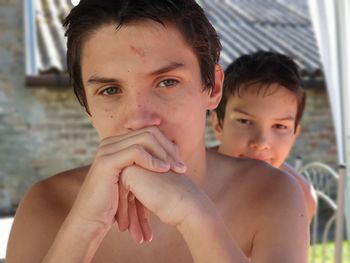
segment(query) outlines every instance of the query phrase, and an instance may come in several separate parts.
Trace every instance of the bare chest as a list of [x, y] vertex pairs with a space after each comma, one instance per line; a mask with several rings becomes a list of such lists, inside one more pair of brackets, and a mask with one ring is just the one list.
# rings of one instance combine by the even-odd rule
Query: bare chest
[[[93, 261], [94, 262], [122, 262], [135, 263], [139, 262], [146, 263], [162, 262], [171, 263], [180, 262], [185, 263], [189, 263], [193, 262], [190, 252], [180, 233], [176, 230], [163, 224], [156, 219], [152, 217], [152, 226], [154, 233], [154, 237], [152, 241], [140, 245], [133, 242], [128, 232], [122, 233], [118, 231], [117, 227], [113, 227], [104, 240], [97, 252]], [[248, 220], [242, 217], [244, 214], [237, 210], [238, 213], [235, 218], [231, 213], [223, 213], [224, 220], [232, 235], [240, 247], [249, 258], [251, 252], [252, 230]], [[226, 205], [222, 205], [221, 209], [225, 209]], [[204, 253], [211, 253], [209, 251]]]
[[115, 226], [105, 238], [95, 255], [94, 262], [122, 262], [135, 263], [140, 262], [144, 263], [153, 262], [165, 262], [169, 263], [176, 262], [192, 262], [190, 253], [184, 241], [181, 236], [176, 230], [164, 225], [156, 225], [153, 223], [153, 228], [154, 236], [152, 242], [145, 242], [142, 244], [137, 244], [133, 242], [129, 233], [127, 232], [121, 234]]

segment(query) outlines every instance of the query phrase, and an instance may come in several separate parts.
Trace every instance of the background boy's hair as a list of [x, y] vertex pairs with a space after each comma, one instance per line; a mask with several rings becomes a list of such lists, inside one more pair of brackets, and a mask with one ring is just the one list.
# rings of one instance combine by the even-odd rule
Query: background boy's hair
[[214, 85], [215, 64], [218, 63], [221, 49], [221, 45], [217, 33], [206, 17], [202, 8], [194, 0], [94, 0], [81, 0], [79, 4], [73, 8], [62, 24], [66, 27], [67, 45], [67, 65], [74, 91], [81, 105], [83, 105], [88, 113], [89, 113], [86, 97], [82, 81], [81, 70], [81, 53], [84, 42], [97, 30], [102, 26], [111, 24], [116, 26], [116, 31], [124, 25], [148, 19], [155, 21], [163, 25], [166, 23], [171, 23], [177, 27], [187, 43], [193, 50], [198, 60], [204, 89], [210, 91]]
[[225, 110], [228, 98], [231, 96], [241, 96], [242, 92], [255, 84], [261, 84], [261, 88], [256, 91], [258, 96], [263, 88], [264, 95], [266, 92], [266, 86], [276, 83], [283, 86], [293, 93], [297, 100], [297, 111], [295, 123], [295, 130], [300, 121], [304, 110], [306, 95], [304, 90], [299, 68], [297, 64], [292, 59], [285, 55], [267, 51], [259, 51], [251, 54], [243, 55], [230, 64], [225, 71], [225, 77], [224, 82], [223, 95], [219, 105], [215, 110], [218, 117], [219, 124], [222, 128], [225, 115]]

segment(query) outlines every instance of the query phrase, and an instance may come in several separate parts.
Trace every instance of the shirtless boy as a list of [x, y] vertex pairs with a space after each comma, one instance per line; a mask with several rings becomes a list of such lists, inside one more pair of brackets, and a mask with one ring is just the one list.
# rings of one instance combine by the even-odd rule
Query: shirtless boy
[[[82, 0], [71, 12], [65, 22], [68, 40], [68, 66], [74, 88], [100, 138], [100, 143], [94, 161], [90, 166], [67, 171], [34, 185], [22, 200], [16, 215], [8, 246], [7, 262], [141, 262], [145, 263], [158, 262], [218, 262], [301, 263], [307, 261], [308, 237], [308, 224], [302, 192], [292, 177], [259, 161], [236, 159], [205, 149], [204, 134], [206, 111], [217, 106], [221, 97], [223, 72], [218, 64], [220, 45], [217, 35], [195, 0]], [[147, 218], [146, 210], [151, 211]]]
[[305, 105], [305, 95], [298, 67], [292, 59], [285, 55], [266, 51], [259, 51], [248, 55], [243, 55], [229, 65], [225, 72], [225, 78], [223, 88], [223, 96], [218, 107], [212, 113], [212, 126], [220, 144], [216, 150], [221, 153], [234, 157], [260, 159], [293, 175], [299, 183], [303, 192], [310, 223], [316, 207], [316, 196], [315, 191], [310, 183], [300, 175], [289, 165], [285, 161], [300, 131], [300, 123]]

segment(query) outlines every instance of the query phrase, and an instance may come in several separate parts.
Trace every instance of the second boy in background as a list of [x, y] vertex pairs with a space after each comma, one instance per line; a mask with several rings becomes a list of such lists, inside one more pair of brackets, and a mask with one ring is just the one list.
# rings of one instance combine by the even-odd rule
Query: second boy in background
[[303, 191], [310, 222], [315, 212], [316, 202], [315, 192], [311, 184], [289, 166], [285, 161], [300, 131], [300, 122], [305, 106], [305, 95], [298, 66], [287, 56], [271, 52], [261, 51], [248, 55], [242, 56], [229, 65], [225, 72], [223, 96], [219, 105], [212, 115], [212, 125], [216, 136], [220, 143], [218, 147], [219, 152], [233, 157], [259, 159], [266, 162], [291, 174], [297, 179]]

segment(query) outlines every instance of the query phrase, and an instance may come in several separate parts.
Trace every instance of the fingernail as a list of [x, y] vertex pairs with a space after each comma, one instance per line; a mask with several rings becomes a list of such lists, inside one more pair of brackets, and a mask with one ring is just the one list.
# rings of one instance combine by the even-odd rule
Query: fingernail
[[148, 239], [145, 241], [150, 242], [153, 240], [153, 233], [151, 233], [147, 238]]
[[141, 240], [140, 239], [139, 244], [141, 244], [145, 241], [144, 240], [142, 237]]
[[187, 168], [186, 167], [185, 163], [181, 162], [176, 162], [175, 165], [176, 168], [182, 171], [183, 171]]
[[158, 160], [158, 166], [163, 169], [169, 169], [170, 168], [170, 164], [162, 160]]

